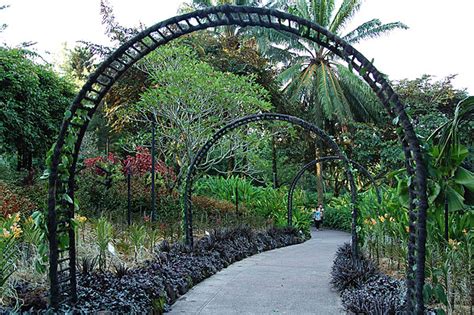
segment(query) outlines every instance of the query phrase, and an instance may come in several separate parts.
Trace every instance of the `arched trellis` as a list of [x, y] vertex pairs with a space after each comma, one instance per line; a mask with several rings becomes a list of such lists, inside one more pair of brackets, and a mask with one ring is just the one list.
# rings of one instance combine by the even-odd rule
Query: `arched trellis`
[[[336, 158], [343, 161], [350, 186], [352, 194], [352, 204], [356, 205], [356, 187], [350, 167], [348, 158], [344, 154], [334, 140], [322, 130], [314, 125], [297, 117], [283, 114], [271, 113], [262, 113], [243, 117], [231, 122], [219, 130], [200, 148], [189, 167], [186, 179], [184, 195], [184, 204], [186, 244], [191, 247], [193, 246], [192, 206], [192, 188], [198, 167], [209, 151], [219, 140], [227, 134], [235, 129], [253, 122], [266, 121], [284, 121], [301, 127], [307, 131], [314, 133], [318, 137], [337, 155]], [[353, 210], [352, 235], [352, 245], [353, 251], [357, 253], [357, 241], [356, 226], [357, 210], [355, 207]]]
[[205, 9], [174, 17], [159, 23], [141, 32], [124, 44], [108, 57], [89, 78], [66, 113], [56, 142], [49, 154], [47, 161], [49, 177], [47, 227], [50, 255], [50, 301], [53, 307], [57, 307], [60, 302], [76, 302], [75, 245], [74, 231], [70, 222], [74, 214], [74, 177], [81, 143], [90, 121], [101, 101], [121, 75], [139, 60], [158, 47], [183, 35], [213, 27], [228, 25], [265, 27], [292, 34], [318, 44], [326, 48], [345, 61], [363, 77], [383, 104], [389, 115], [400, 127], [396, 129], [405, 155], [407, 172], [411, 179], [409, 189], [409, 221], [408, 270], [407, 279], [409, 308], [415, 293], [416, 312], [422, 315], [424, 308], [423, 293], [425, 266], [427, 198], [427, 173], [417, 136], [400, 100], [382, 73], [377, 70], [370, 61], [344, 40], [318, 25], [309, 21], [293, 15], [271, 9], [227, 5]]
[[[295, 189], [297, 184], [305, 172], [315, 166], [316, 164], [321, 163], [328, 161], [341, 160], [341, 157], [337, 156], [326, 156], [313, 160], [302, 167], [292, 181], [288, 192], [287, 217], [288, 225], [292, 225], [293, 207], [293, 198]], [[373, 177], [368, 170], [359, 163], [349, 159], [349, 163], [353, 165], [368, 178], [371, 183], [374, 187], [376, 191], [377, 200], [380, 206], [382, 202], [380, 191]], [[351, 200], [357, 200], [357, 192], [351, 189]], [[353, 205], [354, 208], [357, 205]]]

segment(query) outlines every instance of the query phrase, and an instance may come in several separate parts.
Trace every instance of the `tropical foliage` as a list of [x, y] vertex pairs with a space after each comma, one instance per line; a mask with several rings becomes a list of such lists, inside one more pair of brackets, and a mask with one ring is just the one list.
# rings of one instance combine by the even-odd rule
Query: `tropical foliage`
[[[350, 312], [370, 313], [375, 309], [395, 313], [404, 307], [406, 264], [408, 248], [408, 184], [414, 179], [407, 176], [398, 137], [367, 84], [328, 49], [280, 32], [228, 26], [187, 35], [161, 47], [133, 65], [110, 89], [90, 123], [77, 162], [74, 199], [64, 194], [64, 202], [75, 202], [75, 216], [70, 222], [76, 237], [79, 292], [78, 312], [159, 313], [190, 287], [233, 262], [262, 251], [301, 242], [311, 236], [312, 210], [320, 203], [324, 203], [324, 228], [351, 230], [353, 205], [348, 192], [347, 175], [339, 162], [329, 162], [302, 177], [294, 194], [292, 227], [288, 227], [288, 186], [303, 165], [327, 153], [311, 134], [282, 122], [255, 122], [225, 135], [209, 152], [197, 169], [192, 196], [195, 247], [183, 247], [183, 189], [188, 167], [198, 151], [224, 124], [246, 115], [271, 111], [297, 116], [318, 125], [333, 137], [349, 158], [367, 167], [383, 194], [379, 204], [374, 188], [356, 171], [359, 245], [365, 258], [354, 260], [349, 246], [341, 247], [334, 264], [333, 284], [341, 293], [344, 307]], [[0, 271], [0, 312], [49, 312], [46, 298], [48, 257], [46, 215], [48, 189], [39, 176], [44, 171], [43, 155], [54, 142], [66, 108], [74, 93], [74, 85], [80, 86], [103, 58], [145, 26], [126, 27], [117, 22], [111, 5], [105, 0], [101, 2], [101, 13], [111, 47], [85, 42], [65, 51], [66, 59], [59, 67], [65, 76], [58, 75], [52, 66], [43, 64], [39, 55], [20, 49], [0, 48]], [[429, 202], [425, 302], [439, 313], [466, 314], [472, 298], [474, 214], [473, 97], [453, 86], [454, 75], [440, 80], [426, 74], [419, 78], [391, 82], [401, 98], [419, 136], [428, 171]], [[384, 23], [374, 18], [349, 31], [345, 28], [362, 7], [360, 0], [314, 1], [193, 0], [183, 6], [182, 12], [222, 4], [267, 6], [295, 14], [318, 24], [353, 44], [406, 28], [402, 22]], [[66, 247], [68, 239], [61, 237], [59, 246]], [[155, 133], [155, 143], [152, 147], [152, 129]]]
[[[71, 102], [74, 91], [71, 84], [56, 74], [51, 67], [34, 62], [35, 53], [20, 49], [8, 49], [0, 47], [0, 84], [2, 88], [0, 92], [0, 153], [4, 155], [14, 152], [17, 154], [17, 166], [18, 170], [23, 168], [32, 169], [33, 158], [42, 158], [53, 141], [58, 131], [58, 127], [63, 118], [66, 107]], [[37, 139], [45, 139], [39, 143]]]

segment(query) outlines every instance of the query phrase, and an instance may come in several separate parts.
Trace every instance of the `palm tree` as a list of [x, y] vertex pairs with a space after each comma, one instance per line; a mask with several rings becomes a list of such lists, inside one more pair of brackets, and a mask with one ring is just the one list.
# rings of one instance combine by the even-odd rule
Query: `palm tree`
[[[279, 77], [284, 91], [289, 98], [301, 104], [308, 119], [319, 126], [333, 133], [341, 132], [347, 132], [351, 122], [379, 122], [381, 118], [382, 107], [370, 88], [358, 75], [341, 63], [339, 59], [329, 50], [316, 44], [289, 34], [274, 31], [262, 30], [262, 34], [257, 37], [259, 46], [267, 56], [281, 68]], [[354, 44], [366, 39], [378, 37], [396, 29], [404, 29], [408, 27], [400, 22], [384, 24], [378, 19], [373, 19], [360, 25], [350, 32], [344, 32], [344, 28], [361, 7], [362, 0], [343, 0], [340, 6], [336, 9], [334, 0], [297, 0], [291, 1], [277, 0], [268, 5], [272, 8], [286, 11], [316, 23], [326, 28], [333, 33], [337, 34], [349, 43]], [[323, 199], [322, 189], [321, 166], [317, 164], [316, 174], [318, 179], [318, 197], [320, 204]], [[314, 154], [319, 155], [318, 144]]]
[[[353, 121], [377, 121], [380, 105], [376, 102], [370, 87], [348, 68], [340, 63], [336, 56], [330, 51], [312, 42], [311, 43], [288, 34], [270, 31], [267, 36], [258, 37], [260, 46], [268, 56], [281, 65], [283, 70], [279, 76], [289, 97], [302, 102], [308, 102], [314, 113], [314, 120], [322, 126], [325, 120], [336, 121], [344, 124]], [[335, 0], [295, 0], [288, 5], [286, 1], [278, 0], [270, 6], [274, 8], [279, 8], [323, 26], [333, 33], [337, 34], [349, 43], [354, 44], [369, 38], [375, 38], [395, 29], [404, 29], [408, 27], [400, 22], [384, 24], [378, 19], [373, 19], [360, 25], [353, 30], [341, 35], [344, 27], [360, 8], [362, 0], [344, 0], [338, 9], [335, 11]]]

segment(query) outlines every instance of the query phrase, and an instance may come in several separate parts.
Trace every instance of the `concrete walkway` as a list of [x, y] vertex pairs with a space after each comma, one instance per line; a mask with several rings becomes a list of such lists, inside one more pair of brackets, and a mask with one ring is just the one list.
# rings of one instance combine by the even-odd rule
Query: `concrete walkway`
[[350, 242], [350, 235], [343, 232], [325, 230], [312, 233], [312, 239], [304, 243], [261, 253], [235, 263], [193, 287], [189, 292], [178, 299], [168, 314], [294, 314], [342, 314], [339, 298], [338, 294], [330, 288], [330, 271], [336, 249], [345, 242]]

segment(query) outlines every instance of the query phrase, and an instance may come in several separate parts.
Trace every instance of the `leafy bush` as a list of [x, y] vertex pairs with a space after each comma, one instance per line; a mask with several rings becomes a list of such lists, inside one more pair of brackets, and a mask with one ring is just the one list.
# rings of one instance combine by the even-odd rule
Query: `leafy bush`
[[239, 203], [249, 204], [258, 197], [261, 192], [260, 188], [252, 185], [250, 181], [244, 178], [233, 176], [227, 178], [214, 176], [206, 176], [198, 180], [195, 185], [195, 194], [207, 196], [218, 199], [225, 200], [234, 204], [236, 203], [236, 198]]
[[144, 225], [138, 224], [132, 224], [128, 229], [127, 234], [130, 240], [131, 245], [133, 246], [134, 252], [134, 258], [136, 262], [140, 256], [141, 256], [143, 248], [145, 247], [145, 242], [147, 235], [146, 227]]
[[341, 294], [343, 307], [349, 312], [365, 314], [396, 314], [405, 311], [406, 297], [406, 288], [404, 283], [381, 273], [378, 270], [372, 262], [364, 257], [354, 259], [350, 244], [347, 243], [338, 249], [331, 273], [332, 278], [331, 283]]
[[[89, 216], [100, 216], [105, 213], [111, 213], [123, 215], [127, 212], [128, 202], [126, 173], [131, 172], [131, 203], [132, 211], [142, 217], [145, 213], [150, 215], [151, 209], [151, 156], [147, 148], [137, 147], [135, 154], [122, 159], [111, 153], [106, 157], [98, 156], [100, 157], [89, 158], [84, 160], [84, 168], [77, 178], [78, 188], [76, 195], [83, 213]], [[155, 189], [157, 196], [157, 203], [161, 203], [159, 199], [173, 193], [170, 189], [176, 179], [174, 172], [161, 161], [156, 161], [156, 173]], [[170, 201], [170, 198], [165, 198], [164, 202]]]
[[327, 227], [338, 230], [347, 231], [351, 231], [352, 219], [352, 205], [350, 201], [350, 197], [347, 195], [340, 196], [342, 197], [332, 199], [326, 207], [324, 213], [324, 225]]
[[[275, 190], [271, 187], [265, 187], [255, 186], [247, 179], [232, 176], [228, 178], [207, 176], [198, 180], [196, 184], [196, 194], [210, 197], [227, 201], [235, 205], [236, 197], [241, 208], [248, 210], [248, 217], [260, 218], [257, 221], [267, 225], [272, 224], [282, 227], [287, 225], [287, 193], [286, 186]], [[311, 223], [311, 219], [305, 205], [308, 199], [306, 195], [303, 191], [297, 190], [294, 195], [294, 221], [298, 228], [307, 233]]]
[[199, 213], [204, 212], [211, 216], [217, 216], [225, 214], [231, 214], [240, 213], [242, 214], [246, 212], [246, 208], [242, 207], [236, 208], [235, 204], [225, 200], [220, 200], [205, 196], [192, 196], [193, 207], [194, 213], [198, 214]]
[[293, 212], [292, 224], [297, 230], [302, 231], [308, 238], [310, 235], [310, 230], [312, 222], [312, 211], [307, 208], [303, 207], [298, 208], [300, 209], [295, 209]]
[[0, 217], [6, 217], [17, 213], [26, 214], [30, 214], [37, 206], [27, 198], [15, 192], [9, 188], [7, 184], [0, 180]]
[[358, 314], [397, 314], [405, 310], [406, 298], [406, 287], [403, 282], [389, 277], [385, 275], [379, 275], [368, 281], [358, 289], [353, 289], [345, 290], [341, 296], [343, 306], [346, 311], [352, 312]]
[[351, 245], [347, 243], [338, 249], [333, 265], [331, 273], [332, 279], [330, 284], [340, 292], [348, 289], [359, 288], [371, 278], [378, 275], [379, 271], [373, 263], [362, 257], [355, 259], [352, 254]]

